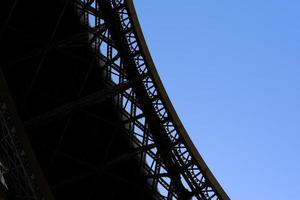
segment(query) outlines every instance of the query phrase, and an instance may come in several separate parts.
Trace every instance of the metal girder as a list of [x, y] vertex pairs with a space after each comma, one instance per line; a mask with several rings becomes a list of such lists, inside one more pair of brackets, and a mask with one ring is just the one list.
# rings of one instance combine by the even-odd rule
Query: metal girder
[[127, 82], [121, 84], [106, 88], [100, 91], [94, 93], [75, 101], [69, 103], [65, 105], [61, 106], [34, 118], [26, 122], [25, 123], [26, 128], [29, 128], [39, 126], [45, 123], [49, 123], [53, 121], [56, 121], [60, 119], [65, 116], [82, 109], [86, 107], [92, 106], [96, 104], [98, 104], [106, 100], [115, 96], [131, 87], [131, 83]]
[[[134, 92], [136, 92], [137, 98], [142, 109], [148, 121], [149, 126], [149, 130], [152, 135], [154, 140], [157, 145], [159, 153], [174, 185], [176, 191], [179, 199], [183, 199], [186, 200], [191, 198], [189, 192], [183, 185], [181, 181], [180, 172], [175, 162], [171, 151], [172, 145], [168, 138], [166, 134], [161, 134], [165, 132], [164, 128], [160, 120], [155, 111], [151, 101], [148, 97], [148, 94], [142, 82], [132, 86]], [[118, 14], [114, 12], [112, 7], [108, 1], [99, 1], [99, 5], [102, 9], [103, 14], [104, 18], [107, 23], [113, 39], [118, 46], [118, 49], [122, 59], [123, 65], [129, 80], [133, 80], [140, 76], [140, 75], [135, 65], [135, 62], [131, 54], [130, 46], [128, 46], [128, 42], [126, 38], [123, 33]]]
[[[143, 74], [148, 75], [135, 84], [129, 89], [118, 96], [117, 103], [129, 133], [133, 145], [138, 146], [143, 146], [155, 143], [156, 147], [146, 152], [140, 157], [141, 164], [151, 179], [149, 187], [153, 190], [154, 194], [158, 190], [162, 199], [180, 199], [223, 200], [229, 200], [229, 198], [208, 168], [191, 141], [169, 100], [157, 73], [143, 37], [135, 12], [132, 2], [129, 0], [77, 0], [75, 4], [79, 14], [82, 18], [82, 20], [87, 26], [92, 38], [91, 45], [98, 54], [99, 62], [105, 66], [106, 81], [118, 84], [128, 80], [134, 80], [138, 78]], [[162, 176], [158, 174], [166, 174], [169, 176]], [[116, 54], [121, 57], [116, 58]]]
[[[55, 200], [45, 180], [26, 135], [25, 131], [15, 109], [4, 79], [1, 70], [0, 72], [0, 160], [5, 184], [8, 188], [8, 192], [13, 199]], [[3, 173], [2, 168], [6, 168]]]
[[[135, 149], [139, 149], [138, 158], [143, 169], [147, 174], [149, 187], [158, 199], [169, 199], [229, 200], [229, 198], [212, 174], [199, 154], [190, 139], [170, 102], [157, 73], [143, 37], [131, 0], [77, 0], [73, 2], [83, 23], [87, 25], [87, 29], [91, 37], [89, 41], [97, 54], [96, 59], [104, 70], [106, 82], [116, 87], [127, 85], [119, 90], [110, 90], [111, 94], [117, 92], [116, 102], [122, 121]], [[38, 165], [23, 128], [14, 108], [8, 91], [5, 85], [4, 79], [1, 74], [0, 79], [0, 161], [8, 170], [5, 174], [5, 181], [11, 184], [9, 190], [13, 191], [17, 198], [30, 199], [54, 199]], [[99, 101], [99, 96], [105, 96], [102, 91], [96, 95], [92, 95], [75, 102], [68, 104], [38, 117], [26, 123], [30, 126], [62, 116]], [[30, 85], [29, 93], [39, 73], [39, 66], [35, 77]], [[40, 62], [40, 67], [47, 52], [47, 48], [42, 52], [43, 56]], [[54, 38], [55, 30], [54, 31], [51, 38]]]

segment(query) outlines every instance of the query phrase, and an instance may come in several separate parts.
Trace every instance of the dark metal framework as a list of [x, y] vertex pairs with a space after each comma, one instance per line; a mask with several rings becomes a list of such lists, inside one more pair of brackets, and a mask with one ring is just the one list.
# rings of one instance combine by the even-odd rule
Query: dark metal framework
[[104, 66], [107, 82], [113, 85], [123, 84], [125, 82], [140, 79], [136, 82], [130, 88], [118, 95], [116, 99], [122, 118], [126, 124], [132, 142], [136, 147], [151, 146], [153, 147], [140, 153], [140, 161], [149, 178], [149, 185], [153, 190], [154, 193], [158, 192], [158, 196], [162, 199], [202, 199], [225, 200], [229, 199], [208, 168], [189, 138], [168, 98], [157, 73], [145, 43], [135, 12], [132, 2], [129, 0], [77, 0], [76, 6], [83, 21], [89, 29], [91, 45], [98, 54], [99, 63]]
[[[141, 165], [146, 174], [150, 188], [157, 199], [174, 200], [172, 199], [230, 200], [208, 168], [191, 141], [169, 100], [157, 73], [143, 37], [132, 2], [128, 0], [75, 0], [74, 5], [89, 33], [89, 41], [97, 56], [97, 61], [104, 71], [106, 83], [112, 87], [110, 91], [100, 91], [92, 95], [54, 110], [25, 123], [26, 126], [34, 126], [61, 115], [65, 115], [87, 105], [97, 103], [103, 98], [115, 96], [115, 101], [118, 107], [118, 112], [121, 116], [122, 122], [127, 130], [132, 144], [138, 151], [134, 152], [138, 157]], [[44, 180], [31, 149], [27, 144], [25, 131], [14, 112], [9, 94], [1, 82], [4, 78], [0, 77], [0, 81], [2, 85], [0, 99], [0, 160], [4, 167], [8, 168], [7, 176], [17, 184], [14, 189], [24, 199], [54, 199]]]
[[38, 190], [38, 186], [34, 180], [35, 176], [31, 170], [25, 163], [27, 163], [27, 159], [25, 153], [25, 152], [22, 148], [17, 136], [16, 135], [16, 129], [13, 122], [11, 120], [12, 117], [10, 113], [7, 108], [7, 104], [1, 99], [0, 100], [1, 113], [0, 111], [1, 129], [0, 133], [1, 135], [1, 144], [0, 148], [1, 154], [1, 160], [5, 168], [3, 174], [9, 176], [13, 176], [13, 179], [16, 180], [17, 187], [14, 187], [19, 189], [17, 197], [21, 197], [34, 198], [42, 195]]
[[43, 200], [47, 199], [52, 200], [53, 197], [47, 185], [30, 146], [24, 130], [21, 124], [21, 122], [17, 115], [5, 81], [1, 71], [0, 72], [0, 143], [0, 159], [1, 165], [0, 172], [2, 176], [2, 184], [6, 185], [7, 180], [9, 185], [13, 185], [13, 188], [9, 188], [9, 193], [14, 195], [15, 198], [20, 199], [28, 199]]

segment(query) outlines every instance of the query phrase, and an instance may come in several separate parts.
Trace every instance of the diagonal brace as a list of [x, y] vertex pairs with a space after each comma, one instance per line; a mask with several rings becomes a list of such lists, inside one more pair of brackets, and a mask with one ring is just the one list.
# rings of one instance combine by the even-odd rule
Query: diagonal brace
[[60, 119], [70, 114], [78, 111], [84, 108], [92, 106], [100, 103], [121, 93], [125, 91], [131, 87], [131, 83], [129, 82], [124, 82], [126, 83], [121, 83], [101, 90], [82, 98], [59, 107], [38, 116], [25, 122], [25, 127], [28, 128], [32, 128]]

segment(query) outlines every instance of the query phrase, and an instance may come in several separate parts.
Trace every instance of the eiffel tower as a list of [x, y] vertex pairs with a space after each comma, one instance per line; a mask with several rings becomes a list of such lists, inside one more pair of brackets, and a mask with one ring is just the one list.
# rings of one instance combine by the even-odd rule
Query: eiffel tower
[[50, 0], [46, 1], [26, 0], [1, 1], [0, 12], [1, 31], [0, 36], [0, 121], [0, 199], [6, 200], [103, 199], [117, 199], [148, 200], [152, 199], [181, 200], [195, 199], [204, 200], [230, 200], [215, 178], [194, 146], [176, 113], [161, 82], [144, 39], [133, 4], [131, 0]]

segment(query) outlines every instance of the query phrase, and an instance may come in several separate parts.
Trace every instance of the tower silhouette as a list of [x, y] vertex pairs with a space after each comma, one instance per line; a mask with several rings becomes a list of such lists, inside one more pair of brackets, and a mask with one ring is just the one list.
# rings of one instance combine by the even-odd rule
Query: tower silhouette
[[43, 200], [66, 199], [172, 199], [230, 200], [212, 174], [190, 139], [179, 119], [163, 87], [148, 50], [131, 0], [57, 0], [45, 1], [25, 0], [3, 1], [0, 8], [1, 18], [0, 47], [2, 53], [0, 59], [1, 74], [0, 81], [0, 181], [0, 199], [39, 199]]

